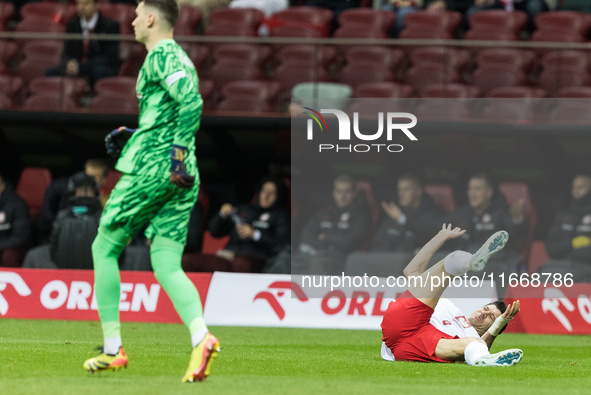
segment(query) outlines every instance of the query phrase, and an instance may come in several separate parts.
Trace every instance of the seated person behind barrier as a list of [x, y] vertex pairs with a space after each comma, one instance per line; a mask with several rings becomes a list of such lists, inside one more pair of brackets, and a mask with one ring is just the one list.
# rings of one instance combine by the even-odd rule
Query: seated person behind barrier
[[546, 241], [546, 247], [551, 260], [540, 267], [537, 273], [549, 273], [572, 274], [574, 282], [591, 282], [591, 175], [585, 174], [579, 174], [573, 178], [571, 192], [572, 199], [569, 206], [559, 211], [555, 216]]
[[212, 236], [219, 237], [230, 235], [230, 240], [223, 250], [218, 251], [217, 255], [203, 254], [184, 254], [182, 262], [184, 271], [210, 272], [215, 271], [260, 272], [265, 262], [280, 252], [290, 242], [290, 220], [289, 215], [283, 207], [286, 196], [286, 188], [283, 182], [273, 177], [266, 177], [258, 184], [256, 204], [241, 204], [235, 207], [229, 203], [225, 203], [209, 223], [209, 230]]
[[31, 229], [29, 209], [25, 200], [15, 194], [14, 190], [3, 175], [0, 173], [0, 267], [4, 266], [9, 267], [20, 266], [31, 237]]
[[76, 7], [77, 15], [67, 22], [66, 33], [84, 34], [84, 40], [65, 40], [61, 64], [46, 71], [46, 76], [57, 76], [62, 75], [72, 77], [80, 77], [87, 78], [92, 85], [99, 79], [118, 75], [120, 64], [119, 55], [119, 41], [105, 40], [92, 40], [91, 36], [95, 34], [120, 34], [119, 23], [99, 13], [99, 0], [76, 0]]
[[397, 184], [398, 204], [391, 202], [381, 202], [385, 215], [376, 233], [373, 237], [369, 252], [354, 252], [347, 258], [346, 273], [350, 275], [361, 275], [365, 274], [380, 276], [401, 275], [404, 268], [414, 255], [415, 251], [428, 241], [434, 229], [439, 226], [443, 213], [437, 208], [428, 194], [424, 193], [422, 183], [416, 175], [406, 174], [398, 178]]

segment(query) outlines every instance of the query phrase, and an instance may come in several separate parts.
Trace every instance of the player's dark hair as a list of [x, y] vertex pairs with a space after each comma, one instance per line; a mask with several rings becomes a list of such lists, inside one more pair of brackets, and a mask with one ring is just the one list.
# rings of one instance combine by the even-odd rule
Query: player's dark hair
[[[493, 305], [498, 308], [501, 313], [501, 315], [507, 310], [507, 306], [505, 302], [501, 300], [497, 300], [497, 301], [487, 304], [488, 305]], [[499, 332], [499, 336], [506, 328], [506, 326], [502, 328], [503, 329]]]
[[138, 4], [143, 2], [145, 6], [149, 6], [155, 8], [160, 11], [160, 12], [168, 24], [172, 27], [174, 27], [179, 16], [179, 8], [177, 0], [138, 0]]

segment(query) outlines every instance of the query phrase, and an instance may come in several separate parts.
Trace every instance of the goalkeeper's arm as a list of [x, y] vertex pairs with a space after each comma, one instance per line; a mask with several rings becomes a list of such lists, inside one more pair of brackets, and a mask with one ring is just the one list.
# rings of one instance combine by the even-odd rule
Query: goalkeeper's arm
[[122, 126], [116, 129], [115, 129], [108, 134], [105, 138], [105, 146], [108, 154], [114, 158], [117, 159], [120, 155], [125, 145], [131, 136], [136, 130], [136, 129], [127, 128], [126, 126]]
[[519, 312], [520, 308], [520, 301], [518, 300], [509, 305], [504, 313], [496, 319], [492, 325], [488, 329], [480, 338], [485, 341], [489, 349], [496, 338], [499, 335], [503, 332], [507, 325], [515, 316]]

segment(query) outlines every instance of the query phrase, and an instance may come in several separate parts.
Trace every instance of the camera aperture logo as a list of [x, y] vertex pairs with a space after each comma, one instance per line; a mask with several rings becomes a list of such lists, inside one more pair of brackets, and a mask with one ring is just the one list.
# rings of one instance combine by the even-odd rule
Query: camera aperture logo
[[[418, 141], [417, 137], [409, 130], [417, 125], [417, 119], [415, 115], [407, 112], [378, 112], [377, 121], [377, 131], [369, 134], [362, 133], [359, 126], [360, 121], [359, 112], [353, 112], [353, 123], [347, 114], [343, 111], [335, 109], [321, 109], [317, 111], [309, 107], [303, 107], [310, 112], [303, 112], [312, 118], [307, 120], [307, 140], [314, 140], [314, 120], [321, 132], [328, 132], [328, 126], [326, 121], [322, 114], [332, 114], [337, 117], [338, 125], [338, 144], [334, 144], [322, 143], [318, 144], [319, 152], [354, 152], [358, 153], [373, 152], [388, 152], [393, 153], [402, 152], [404, 148], [402, 144], [392, 142], [395, 132], [401, 132], [411, 141]], [[353, 144], [353, 135], [355, 139], [363, 141], [364, 143]], [[411, 122], [399, 122], [406, 119]], [[385, 130], [385, 140], [383, 136]]]

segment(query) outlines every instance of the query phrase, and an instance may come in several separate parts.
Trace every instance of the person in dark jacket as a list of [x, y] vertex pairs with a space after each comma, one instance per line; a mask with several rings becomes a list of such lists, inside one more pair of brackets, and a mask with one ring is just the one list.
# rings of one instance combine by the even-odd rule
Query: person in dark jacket
[[571, 274], [574, 282], [591, 282], [591, 175], [581, 174], [573, 177], [571, 192], [572, 199], [569, 206], [559, 211], [556, 215], [547, 236], [546, 247], [551, 260], [540, 267], [537, 273], [548, 273]]
[[356, 252], [348, 256], [346, 275], [361, 275], [365, 274], [380, 276], [402, 275], [402, 271], [414, 255], [415, 251], [429, 240], [434, 228], [441, 227], [441, 220], [443, 213], [437, 208], [428, 194], [424, 193], [422, 182], [415, 174], [405, 174], [398, 178], [397, 184], [398, 204], [391, 202], [381, 202], [385, 215], [376, 233], [373, 237], [369, 252]]
[[84, 40], [65, 40], [64, 45], [64, 50], [61, 64], [57, 67], [48, 69], [45, 75], [52, 76], [63, 75], [73, 77], [83, 77], [88, 79], [91, 84], [104, 77], [117, 76], [120, 67], [119, 50], [119, 42], [108, 40], [92, 40], [91, 36], [95, 34], [120, 34], [119, 23], [99, 13], [99, 0], [76, 0], [77, 15], [67, 22], [66, 33], [84, 34]]
[[0, 267], [5, 266], [13, 267], [22, 265], [22, 261], [31, 238], [31, 226], [29, 209], [25, 200], [15, 194], [13, 189], [4, 176], [0, 173]]
[[300, 243], [292, 264], [292, 274], [341, 274], [345, 267], [345, 262], [347, 255], [356, 250], [361, 248], [366, 240], [371, 224], [371, 217], [367, 202], [359, 196], [355, 181], [350, 175], [339, 175], [334, 181], [332, 194], [334, 203], [320, 209], [309, 219], [303, 229]]
[[97, 233], [102, 207], [99, 197], [99, 187], [94, 177], [88, 175], [83, 172], [79, 172], [70, 177], [67, 182], [68, 188], [71, 192], [67, 206], [59, 211], [52, 225], [49, 243], [31, 249], [27, 254], [23, 267], [28, 268], [59, 268], [82, 269], [92, 269], [93, 265], [91, 250], [91, 245]]
[[290, 218], [284, 207], [286, 196], [286, 188], [283, 182], [273, 177], [266, 177], [259, 182], [257, 189], [256, 203], [241, 204], [237, 206], [227, 203], [222, 205], [218, 214], [213, 217], [209, 224], [209, 231], [213, 237], [230, 236], [230, 240], [223, 250], [218, 251], [217, 256], [206, 254], [184, 254], [183, 259], [183, 270], [188, 271], [198, 271], [202, 272], [217, 271], [252, 272], [260, 272], [265, 262], [280, 252], [290, 241]]
[[524, 213], [524, 201], [520, 200], [509, 206], [504, 197], [497, 189], [496, 185], [490, 176], [484, 173], [477, 173], [470, 178], [468, 184], [468, 204], [449, 214], [442, 222], [450, 223], [455, 227], [465, 229], [466, 233], [448, 246], [452, 250], [476, 251], [487, 239], [493, 233], [502, 229], [509, 233], [509, 240], [506, 246], [486, 268], [488, 272], [509, 274], [517, 271], [520, 258], [518, 248], [526, 233], [527, 229]]

